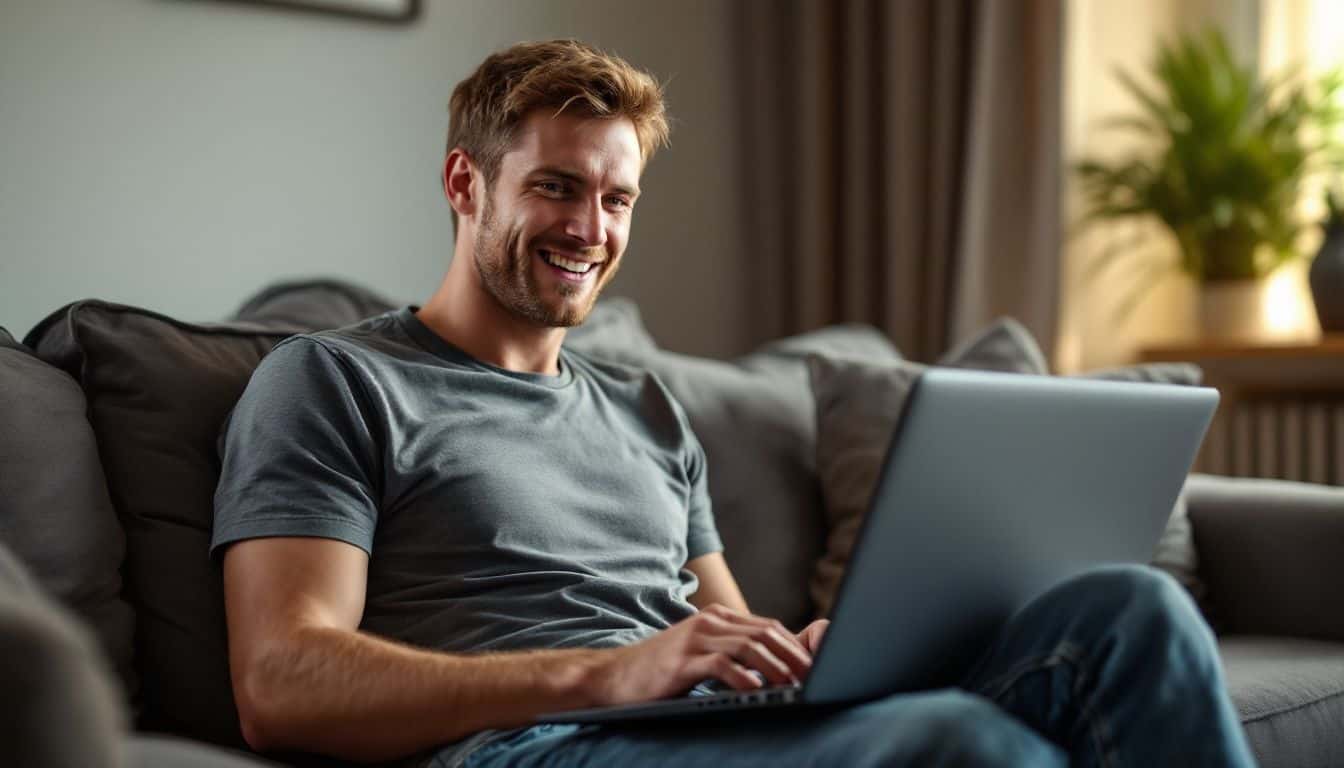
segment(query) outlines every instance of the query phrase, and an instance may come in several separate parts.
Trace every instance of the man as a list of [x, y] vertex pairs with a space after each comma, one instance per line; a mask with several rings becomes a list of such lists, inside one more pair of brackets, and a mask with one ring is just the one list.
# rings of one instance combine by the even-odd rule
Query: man
[[454, 256], [442, 284], [423, 307], [391, 312], [349, 328], [286, 340], [260, 365], [229, 425], [212, 549], [222, 555], [233, 683], [245, 736], [255, 748], [311, 751], [366, 761], [405, 759], [443, 765], [823, 764], [828, 765], [1159, 765], [1165, 756], [1194, 765], [1249, 765], [1250, 757], [1222, 685], [1210, 633], [1172, 582], [1137, 568], [1092, 573], [1044, 595], [1011, 623], [962, 689], [898, 696], [824, 717], [687, 731], [528, 725], [540, 713], [674, 697], [711, 678], [741, 690], [804, 679], [827, 623], [819, 620], [795, 637], [777, 622], [751, 614], [722, 556], [706, 489], [705, 458], [678, 404], [651, 374], [594, 362], [561, 348], [566, 328], [581, 323], [623, 259], [643, 167], [668, 134], [660, 90], [648, 75], [576, 41], [519, 45], [490, 57], [454, 91], [443, 187], [457, 222]]

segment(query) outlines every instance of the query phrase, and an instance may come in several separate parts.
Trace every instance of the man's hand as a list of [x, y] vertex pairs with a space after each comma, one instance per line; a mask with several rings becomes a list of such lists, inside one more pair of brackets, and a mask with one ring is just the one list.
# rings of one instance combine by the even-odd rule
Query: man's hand
[[639, 643], [610, 651], [593, 676], [593, 693], [600, 704], [609, 705], [643, 702], [681, 694], [704, 679], [715, 678], [738, 690], [761, 688], [761, 680], [751, 672], [759, 672], [770, 685], [782, 685], [800, 682], [811, 668], [811, 654], [806, 645], [777, 621], [744, 613], [719, 605], [711, 605], [695, 615]]
[[830, 624], [829, 619], [819, 619], [814, 621], [805, 628], [798, 634], [797, 639], [807, 650], [811, 654], [815, 654], [820, 646], [823, 637]]

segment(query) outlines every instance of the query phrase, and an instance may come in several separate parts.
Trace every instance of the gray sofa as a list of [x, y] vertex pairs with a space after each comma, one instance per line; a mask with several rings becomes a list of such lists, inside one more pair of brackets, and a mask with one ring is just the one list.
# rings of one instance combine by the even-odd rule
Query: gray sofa
[[[107, 302], [83, 301], [57, 310], [19, 343], [0, 331], [0, 625], [3, 642], [0, 688], [24, 718], [8, 718], [6, 744], [23, 765], [257, 765], [241, 740], [229, 684], [218, 566], [207, 557], [219, 425], [263, 354], [288, 334], [345, 324], [392, 305], [367, 291], [330, 280], [268, 288], [220, 324], [194, 324]], [[1344, 613], [1331, 597], [1344, 572], [1344, 490], [1293, 483], [1192, 476], [1156, 560], [1189, 586], [1219, 634], [1230, 686], [1253, 746], [1263, 766], [1344, 766]], [[798, 626], [815, 616], [818, 567], [836, 558], [830, 482], [817, 468], [827, 426], [813, 399], [811, 356], [898, 365], [900, 354], [874, 329], [844, 326], [781, 340], [733, 362], [698, 359], [661, 350], [643, 328], [633, 305], [608, 299], [567, 343], [594, 356], [654, 369], [684, 405], [709, 458], [711, 492], [728, 557], [754, 609]], [[1007, 322], [962, 345], [943, 362], [1009, 370], [1044, 364], [1019, 327]], [[1172, 370], [1137, 370], [1120, 377], [1167, 379]], [[266, 756], [289, 764], [315, 762], [301, 756]]]

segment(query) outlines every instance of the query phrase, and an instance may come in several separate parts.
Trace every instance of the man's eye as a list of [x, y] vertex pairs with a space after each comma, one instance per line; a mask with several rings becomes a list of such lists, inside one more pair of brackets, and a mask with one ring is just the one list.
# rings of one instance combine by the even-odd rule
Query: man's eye
[[563, 194], [565, 190], [564, 185], [559, 182], [549, 181], [544, 181], [536, 184], [536, 188], [545, 193], [553, 195]]
[[608, 205], [617, 208], [628, 208], [632, 206], [628, 199], [621, 197], [608, 197]]

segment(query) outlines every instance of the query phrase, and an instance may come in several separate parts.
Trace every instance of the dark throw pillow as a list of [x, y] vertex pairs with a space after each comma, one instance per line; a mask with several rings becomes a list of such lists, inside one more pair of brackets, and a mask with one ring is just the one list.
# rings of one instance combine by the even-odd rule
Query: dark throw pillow
[[150, 311], [94, 300], [73, 303], [44, 320], [28, 336], [29, 345], [43, 358], [78, 378], [84, 391], [112, 501], [126, 533], [125, 595], [136, 609], [136, 647], [141, 686], [139, 726], [151, 730], [164, 730], [220, 744], [243, 746], [230, 682], [220, 572], [207, 556], [213, 517], [213, 496], [219, 473], [216, 440], [221, 421], [237, 400], [256, 365], [275, 343], [304, 328], [239, 323], [208, 325], [181, 322]]

